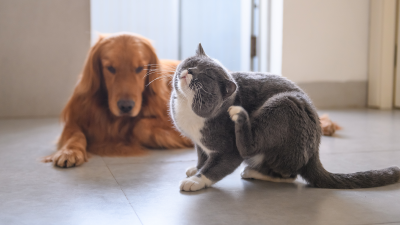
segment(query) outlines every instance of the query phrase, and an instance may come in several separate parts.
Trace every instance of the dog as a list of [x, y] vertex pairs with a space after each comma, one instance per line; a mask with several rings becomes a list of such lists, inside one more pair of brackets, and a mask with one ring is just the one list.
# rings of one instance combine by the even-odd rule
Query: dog
[[127, 33], [106, 36], [102, 36], [90, 50], [82, 73], [72, 95], [62, 113], [61, 119], [65, 124], [57, 145], [57, 151], [53, 154], [44, 158], [44, 162], [52, 162], [55, 166], [67, 168], [81, 165], [88, 160], [88, 151], [102, 156], [129, 156], [145, 154], [147, 148], [166, 149], [186, 148], [194, 146], [190, 140], [182, 136], [174, 129], [167, 112], [171, 88], [169, 84], [171, 77], [180, 61], [166, 60], [159, 60], [154, 49], [149, 40], [139, 35]]

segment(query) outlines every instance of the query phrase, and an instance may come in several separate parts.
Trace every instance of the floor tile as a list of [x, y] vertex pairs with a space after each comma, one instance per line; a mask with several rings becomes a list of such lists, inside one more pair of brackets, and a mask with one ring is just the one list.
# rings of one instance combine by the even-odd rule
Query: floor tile
[[[56, 150], [56, 141], [62, 130], [62, 126], [55, 117], [48, 119], [26, 119], [0, 120], [0, 168], [11, 167], [27, 167], [40, 163], [42, 158], [54, 153]], [[104, 161], [100, 156], [91, 154], [90, 157], [89, 163], [84, 164], [88, 166], [93, 165], [105, 165]]]
[[141, 224], [140, 221], [119, 186], [106, 166], [85, 166], [69, 169], [61, 169], [53, 167], [49, 164], [39, 164], [35, 166], [21, 167], [9, 169], [0, 169], [0, 224], [37, 224], [39, 225], [52, 224]]
[[327, 113], [333, 121], [337, 122], [343, 129], [338, 131], [333, 137], [323, 137], [322, 140], [320, 149], [321, 153], [361, 152], [372, 151], [400, 151], [400, 140], [399, 136], [400, 128], [400, 110], [388, 111], [369, 109], [360, 109], [356, 110], [340, 110], [320, 111], [321, 115]]
[[155, 162], [172, 162], [189, 161], [193, 161], [197, 160], [197, 154], [193, 148], [189, 149], [166, 150], [149, 150], [148, 154], [143, 156], [135, 157], [127, 157], [123, 158], [119, 157], [102, 157], [104, 161], [107, 165], [118, 164], [142, 163]]

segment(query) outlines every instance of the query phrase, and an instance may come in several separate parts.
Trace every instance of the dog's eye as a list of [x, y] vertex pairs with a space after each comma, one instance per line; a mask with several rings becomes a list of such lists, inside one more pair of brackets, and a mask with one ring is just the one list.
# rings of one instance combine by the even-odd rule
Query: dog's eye
[[107, 68], [109, 71], [110, 72], [113, 74], [115, 74], [116, 70], [114, 67], [110, 66], [107, 67]]
[[140, 73], [143, 69], [143, 67], [138, 67], [135, 72], [138, 73]]

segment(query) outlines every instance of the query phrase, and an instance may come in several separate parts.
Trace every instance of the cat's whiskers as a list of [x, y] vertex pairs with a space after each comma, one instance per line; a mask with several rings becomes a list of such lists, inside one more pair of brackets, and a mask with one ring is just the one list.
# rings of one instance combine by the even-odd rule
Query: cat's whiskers
[[199, 94], [199, 103], [200, 109], [201, 111], [203, 101], [202, 98], [202, 94], [201, 96], [200, 90], [198, 96]]
[[212, 95], [212, 94], [208, 92], [204, 89], [202, 84], [200, 82], [200, 89], [201, 89], [206, 93]]
[[201, 96], [201, 92], [199, 86], [200, 88], [200, 84], [198, 82], [196, 86], [197, 86], [197, 88], [198, 92], [197, 90], [198, 95], [197, 93], [199, 101], [199, 103], [200, 111], [201, 109], [202, 104], [203, 106], [202, 102], [203, 104], [203, 100]]
[[[144, 67], [149, 68], [151, 69], [150, 70], [154, 69], [158, 69], [169, 70], [169, 71], [173, 70], [174, 73], [176, 68], [175, 66], [169, 66], [157, 64], [148, 64]], [[145, 69], [145, 70], [149, 70], [150, 69]]]
[[170, 74], [165, 74], [167, 75], [163, 75], [154, 79], [147, 84], [146, 87], [147, 87], [152, 83], [157, 80], [167, 78], [173, 76]]
[[203, 101], [202, 98], [201, 92], [202, 84], [197, 82], [195, 84], [194, 82], [195, 92], [195, 105], [198, 104], [198, 106], [200, 109], [201, 111]]
[[174, 74], [169, 74], [172, 72], [176, 72], [174, 71], [161, 70], [155, 69], [157, 70], [149, 70], [149, 72], [147, 72], [143, 78], [144, 79], [145, 77], [158, 72], [162, 75], [167, 75], [172, 77]]
[[149, 71], [164, 71], [171, 72], [175, 72], [175, 70], [163, 68], [151, 68], [149, 69], [144, 69], [142, 70]]

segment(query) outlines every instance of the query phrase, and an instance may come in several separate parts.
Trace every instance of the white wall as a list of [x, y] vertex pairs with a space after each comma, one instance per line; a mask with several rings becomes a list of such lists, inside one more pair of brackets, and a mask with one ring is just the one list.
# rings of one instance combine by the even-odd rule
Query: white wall
[[88, 50], [90, 46], [90, 0], [34, 0], [0, 0], [0, 117], [54, 116], [58, 116], [72, 92], [78, 76], [82, 68]]
[[369, 13], [369, 0], [284, 0], [283, 31], [282, 75], [298, 83], [328, 81], [340, 82], [349, 81], [367, 81]]
[[92, 41], [97, 39], [96, 33], [104, 33], [131, 32], [139, 34], [147, 38], [151, 39], [159, 57], [163, 59], [179, 59], [179, 0], [113, 0], [91, 0], [91, 19]]

